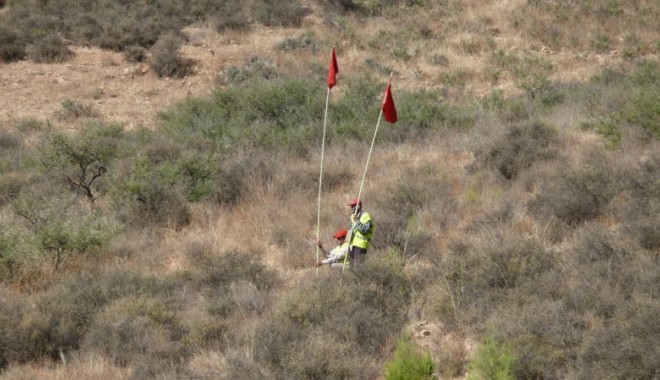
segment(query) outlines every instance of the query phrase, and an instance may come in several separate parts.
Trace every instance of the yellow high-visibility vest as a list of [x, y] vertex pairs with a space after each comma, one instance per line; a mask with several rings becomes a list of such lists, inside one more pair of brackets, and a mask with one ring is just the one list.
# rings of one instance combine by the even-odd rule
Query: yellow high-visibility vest
[[351, 245], [357, 247], [361, 248], [366, 249], [368, 248], [373, 234], [373, 230], [374, 226], [370, 216], [368, 212], [362, 212], [359, 218], [359, 222], [362, 224], [366, 224], [367, 222], [371, 222], [371, 226], [365, 235], [360, 231], [356, 229], [357, 221], [353, 222], [352, 227], [353, 235]]

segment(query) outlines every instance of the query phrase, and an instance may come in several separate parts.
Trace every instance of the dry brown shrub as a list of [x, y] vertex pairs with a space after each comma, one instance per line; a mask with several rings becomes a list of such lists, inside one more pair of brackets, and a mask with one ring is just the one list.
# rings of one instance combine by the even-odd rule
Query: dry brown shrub
[[[294, 377], [305, 377], [305, 373], [316, 373], [317, 369], [303, 362], [302, 358], [309, 352], [304, 342], [308, 342], [318, 351], [311, 355], [317, 365], [332, 371], [339, 371], [331, 377], [341, 378], [342, 373], [359, 378], [372, 378], [374, 367], [362, 363], [371, 362], [382, 353], [386, 343], [401, 331], [405, 318], [405, 306], [409, 301], [410, 290], [408, 282], [401, 271], [401, 260], [378, 258], [374, 256], [361, 266], [354, 268], [338, 279], [337, 273], [325, 275], [303, 283], [294, 291], [287, 293], [270, 318], [263, 319], [256, 331], [255, 339], [256, 359], [277, 373]], [[329, 350], [315, 338], [334, 337], [335, 347]], [[341, 358], [354, 357], [360, 361], [349, 361], [348, 366], [340, 364]], [[337, 281], [343, 282], [340, 287]]]
[[501, 173], [503, 177], [509, 180], [516, 178], [522, 171], [531, 167], [535, 162], [552, 160], [558, 155], [559, 145], [559, 134], [553, 127], [540, 122], [535, 122], [528, 125], [515, 125], [507, 129], [505, 135], [481, 151], [477, 153], [478, 161], [488, 167], [494, 167]]
[[60, 36], [55, 34], [50, 34], [34, 42], [26, 47], [26, 54], [29, 59], [36, 63], [60, 63], [69, 59], [74, 55], [73, 51], [69, 49]]
[[183, 361], [188, 356], [188, 351], [182, 340], [186, 332], [182, 324], [177, 317], [177, 310], [159, 299], [129, 296], [116, 301], [98, 313], [91, 324], [82, 344], [84, 350], [97, 352], [112, 358], [117, 365], [126, 366], [132, 363], [142, 363], [159, 359], [174, 359], [174, 362]]
[[182, 78], [192, 73], [193, 61], [182, 56], [180, 52], [180, 48], [183, 42], [181, 38], [172, 33], [161, 36], [151, 49], [151, 57], [150, 66], [158, 77]]
[[586, 334], [583, 342], [578, 352], [578, 368], [580, 377], [585, 376], [650, 379], [657, 375], [660, 368], [657, 359], [660, 352], [657, 342], [660, 337], [656, 322], [657, 316], [660, 311], [660, 302], [645, 297], [622, 303], [617, 318], [613, 318], [607, 325], [594, 328]]
[[582, 327], [580, 315], [568, 309], [564, 303], [560, 301], [547, 300], [534, 297], [526, 297], [517, 302], [503, 302], [498, 310], [494, 311], [490, 318], [489, 323], [506, 341], [510, 342], [512, 350], [517, 358], [515, 369], [517, 378], [563, 378], [570, 368], [569, 356], [574, 355], [582, 336]]

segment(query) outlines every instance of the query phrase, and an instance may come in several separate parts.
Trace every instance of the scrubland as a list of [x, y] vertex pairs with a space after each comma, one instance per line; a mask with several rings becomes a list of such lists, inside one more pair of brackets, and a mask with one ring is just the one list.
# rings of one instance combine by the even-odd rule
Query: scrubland
[[[660, 377], [660, 299], [660, 66], [658, 62], [660, 5], [653, 1], [360, 1], [356, 0], [278, 1], [22, 1], [0, 1], [0, 70], [24, 61], [65, 65], [78, 45], [120, 51], [127, 62], [145, 62], [155, 82], [195, 77], [199, 62], [185, 54], [192, 41], [186, 27], [207, 27], [217, 36], [248, 44], [255, 28], [266, 28], [277, 36], [268, 50], [220, 69], [208, 96], [189, 96], [153, 116], [155, 127], [125, 125], [103, 115], [92, 98], [68, 99], [50, 117], [12, 118], [0, 124], [0, 378], [404, 379], [408, 378], [477, 379], [654, 379]], [[330, 92], [319, 233], [327, 246], [335, 230], [348, 224], [346, 201], [357, 195], [388, 74], [392, 73], [398, 123], [380, 125], [362, 196], [376, 227], [366, 264], [341, 272], [314, 268], [319, 177], [327, 63], [333, 46], [339, 51], [339, 84]]]

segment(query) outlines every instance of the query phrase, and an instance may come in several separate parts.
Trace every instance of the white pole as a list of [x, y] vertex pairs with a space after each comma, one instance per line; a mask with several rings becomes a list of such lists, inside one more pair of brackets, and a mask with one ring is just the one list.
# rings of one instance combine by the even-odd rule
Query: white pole
[[[330, 93], [331, 88], [328, 88], [326, 99], [323, 128], [321, 156], [320, 168], [319, 181], [318, 198], [317, 215], [317, 232], [316, 230], [317, 238], [317, 242], [320, 241], [320, 224], [321, 202], [322, 184], [323, 172], [324, 150], [326, 133], [327, 123], [328, 106]], [[319, 262], [320, 250], [317, 243], [316, 256], [316, 264], [320, 263]], [[318, 274], [318, 265], [316, 268], [316, 274]]]
[[[383, 100], [381, 104], [379, 116], [372, 140], [366, 163], [361, 182], [358, 194], [354, 215], [357, 216], [358, 210], [360, 207], [361, 194], [363, 190], [364, 182], [365, 184], [366, 175], [375, 141], [383, 113], [383, 102], [384, 104], [386, 94], [384, 94]], [[351, 234], [349, 240], [349, 251], [353, 238], [353, 229], [351, 224]], [[346, 257], [343, 263], [342, 270], [343, 272], [347, 262]], [[390, 83], [393, 73], [390, 73], [388, 84]]]

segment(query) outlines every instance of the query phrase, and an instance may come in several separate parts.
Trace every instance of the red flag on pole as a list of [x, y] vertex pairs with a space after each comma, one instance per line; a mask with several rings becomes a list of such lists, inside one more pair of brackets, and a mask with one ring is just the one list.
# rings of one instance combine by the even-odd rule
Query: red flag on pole
[[391, 91], [391, 86], [388, 80], [388, 84], [386, 90], [384, 99], [382, 105], [382, 110], [384, 118], [387, 122], [391, 123], [395, 123], [397, 120], [397, 114], [396, 110]]
[[333, 87], [337, 83], [336, 79], [336, 75], [339, 71], [337, 61], [335, 48], [333, 48], [332, 51], [331, 56], [331, 60], [329, 66], [328, 72], [327, 83], [329, 89]]

